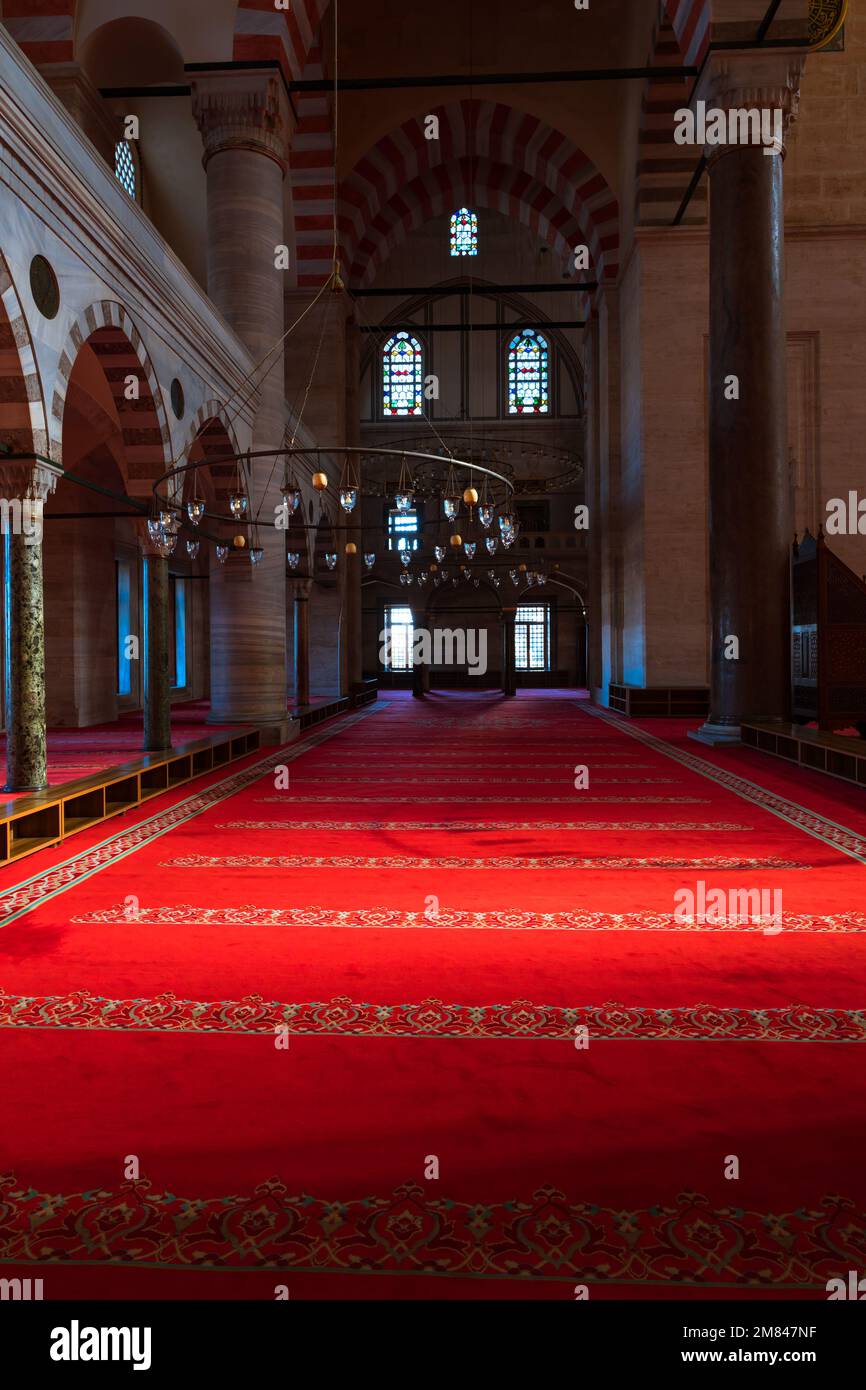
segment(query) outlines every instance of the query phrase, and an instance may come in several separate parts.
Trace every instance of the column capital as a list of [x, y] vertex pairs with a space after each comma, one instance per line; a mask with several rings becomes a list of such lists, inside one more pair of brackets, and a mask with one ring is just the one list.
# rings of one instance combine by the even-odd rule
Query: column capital
[[28, 458], [22, 459], [6, 459], [0, 454], [0, 492], [6, 500], [35, 501], [44, 503], [55, 490], [58, 481], [63, 475], [63, 469], [48, 462]]
[[215, 155], [226, 150], [246, 150], [262, 154], [274, 160], [285, 175], [288, 165], [288, 147], [293, 127], [292, 114], [281, 77], [276, 71], [241, 70], [195, 73], [192, 82], [192, 109], [204, 142], [203, 166]]
[[692, 107], [701, 113], [697, 103], [703, 103], [705, 132], [709, 138], [714, 123], [713, 113], [723, 113], [727, 127], [724, 139], [707, 138], [703, 152], [711, 162], [723, 154], [760, 144], [776, 153], [784, 154], [788, 131], [799, 112], [800, 84], [806, 57], [804, 49], [764, 49], [723, 50], [711, 52], [695, 89]]

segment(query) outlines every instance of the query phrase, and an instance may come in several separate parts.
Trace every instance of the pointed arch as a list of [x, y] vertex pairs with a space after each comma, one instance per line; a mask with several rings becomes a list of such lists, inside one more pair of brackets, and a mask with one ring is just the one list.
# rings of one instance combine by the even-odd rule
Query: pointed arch
[[10, 445], [12, 452], [35, 453], [48, 456], [49, 446], [43, 390], [30, 331], [19, 297], [4, 257], [0, 253], [0, 444]]
[[210, 400], [200, 406], [192, 420], [186, 448], [184, 452], [184, 461], [192, 463], [204, 462], [207, 466], [200, 469], [186, 471], [183, 484], [183, 502], [191, 500], [198, 480], [198, 494], [204, 496], [209, 508], [228, 515], [228, 501], [236, 480], [236, 468], [230, 463], [224, 461], [229, 454], [236, 456], [240, 453], [236, 432], [223, 406], [217, 400]]
[[[171, 463], [171, 439], [167, 416], [158, 379], [140, 334], [124, 306], [116, 301], [100, 301], [86, 308], [71, 327], [59, 361], [49, 422], [53, 458], [59, 463], [62, 458], [62, 434], [64, 409], [70, 379], [80, 350], [86, 343], [97, 356], [111, 390], [123, 440], [131, 492], [147, 493], [148, 483], [165, 471]], [[127, 382], [130, 377], [138, 381], [138, 398], [127, 399]]]
[[[343, 263], [356, 283], [367, 283], [382, 259], [383, 247], [395, 222], [408, 226], [420, 226], [426, 206], [434, 202], [440, 212], [443, 190], [454, 200], [449, 213], [462, 203], [500, 208], [531, 225], [537, 223], [548, 240], [550, 220], [568, 234], [559, 238], [561, 249], [570, 251], [575, 244], [587, 244], [598, 281], [614, 281], [618, 272], [619, 244], [618, 203], [605, 179], [590, 159], [563, 134], [531, 114], [501, 103], [468, 99], [432, 109], [404, 122], [396, 131], [384, 135], [343, 181], [339, 195], [339, 220]], [[432, 114], [439, 119], [439, 140], [425, 140], [424, 122]]]
[[409, 234], [434, 217], [445, 216], [457, 201], [464, 200], [474, 206], [487, 208], [519, 221], [549, 245], [565, 263], [570, 260], [574, 247], [584, 242], [584, 230], [555, 194], [524, 174], [504, 165], [464, 157], [454, 163], [429, 171], [400, 190], [379, 212], [360, 243], [350, 269], [350, 279], [361, 285], [369, 285], [380, 267]]

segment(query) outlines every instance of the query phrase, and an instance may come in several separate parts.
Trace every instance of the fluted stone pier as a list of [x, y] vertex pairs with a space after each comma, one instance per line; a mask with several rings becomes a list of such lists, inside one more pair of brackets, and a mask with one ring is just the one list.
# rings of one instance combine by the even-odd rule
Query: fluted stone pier
[[[238, 70], [196, 73], [192, 83], [194, 112], [202, 133], [207, 184], [207, 292], [259, 363], [284, 334], [285, 271], [276, 267], [276, 249], [286, 243], [283, 218], [287, 149], [292, 127], [291, 112], [281, 79], [270, 71]], [[253, 464], [253, 508], [263, 523], [257, 540], [265, 552], [259, 566], [250, 565], [247, 548], [211, 569], [211, 723], [251, 722], [264, 726], [274, 740], [287, 736], [285, 531], [274, 528], [275, 507], [280, 503], [281, 468], [266, 459]], [[255, 379], [262, 385], [253, 433], [253, 450], [281, 449], [286, 418], [283, 351], [277, 347]]]

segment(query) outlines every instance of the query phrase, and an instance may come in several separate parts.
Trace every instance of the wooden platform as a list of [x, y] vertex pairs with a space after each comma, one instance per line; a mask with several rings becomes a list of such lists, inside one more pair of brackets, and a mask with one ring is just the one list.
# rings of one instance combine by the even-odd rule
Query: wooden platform
[[151, 753], [103, 770], [89, 777], [59, 784], [42, 792], [20, 796], [0, 802], [0, 868], [36, 851], [59, 843], [68, 836], [114, 816], [133, 810], [150, 798], [257, 750], [260, 745], [260, 732], [256, 729], [230, 731], [184, 744], [163, 753]]
[[793, 724], [752, 721], [741, 725], [741, 740], [744, 745], [772, 754], [788, 761], [866, 787], [866, 741], [858, 738], [837, 735]]
[[609, 708], [631, 718], [677, 717], [682, 718], [706, 718], [709, 710], [709, 687], [642, 687], [610, 683], [608, 699]]

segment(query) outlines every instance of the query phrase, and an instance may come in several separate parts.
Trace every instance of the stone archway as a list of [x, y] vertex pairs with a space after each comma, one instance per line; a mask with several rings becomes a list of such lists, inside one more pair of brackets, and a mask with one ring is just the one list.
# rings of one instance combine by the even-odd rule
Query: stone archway
[[47, 461], [48, 444], [42, 388], [29, 329], [5, 259], [0, 254], [0, 488], [3, 506], [3, 613], [9, 616], [2, 633], [6, 737], [7, 791], [40, 790], [47, 784], [47, 752], [45, 707], [45, 661], [42, 544], [44, 504], [56, 484], [57, 472]]
[[100, 301], [85, 310], [72, 326], [60, 358], [49, 423], [53, 458], [61, 459], [64, 408], [71, 378], [79, 352], [86, 343], [96, 354], [111, 389], [127, 456], [127, 478], [131, 495], [149, 495], [151, 481], [168, 468], [171, 458], [171, 441], [167, 415], [158, 379], [140, 334], [124, 306], [116, 301]]
[[4, 257], [0, 254], [0, 447], [11, 452], [23, 453], [32, 452], [46, 456], [49, 446], [42, 386], [30, 333], [20, 300]]

